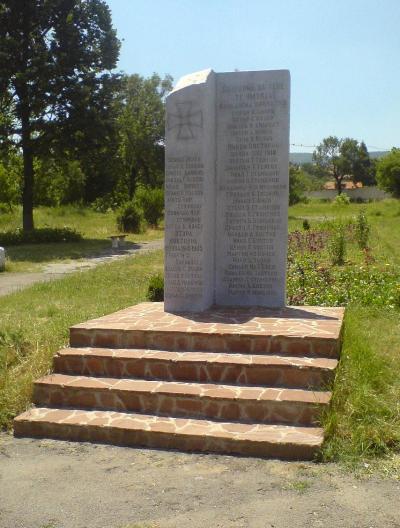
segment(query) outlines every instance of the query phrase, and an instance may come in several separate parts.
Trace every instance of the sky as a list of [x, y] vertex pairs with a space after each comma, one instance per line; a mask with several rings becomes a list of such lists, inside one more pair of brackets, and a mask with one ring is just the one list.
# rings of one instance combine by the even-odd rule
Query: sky
[[114, 26], [122, 43], [118, 69], [128, 74], [137, 73], [146, 77], [155, 72], [161, 75], [171, 74], [175, 82], [183, 75], [210, 67], [217, 72], [243, 70], [289, 69], [291, 74], [291, 152], [312, 152], [314, 146], [327, 136], [350, 137], [365, 141], [370, 151], [389, 149], [400, 144], [400, 0], [106, 0], [110, 7]]

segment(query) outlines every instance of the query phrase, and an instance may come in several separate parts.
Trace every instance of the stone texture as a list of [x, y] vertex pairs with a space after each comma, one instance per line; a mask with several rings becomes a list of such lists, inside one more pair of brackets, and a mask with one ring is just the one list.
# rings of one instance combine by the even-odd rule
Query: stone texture
[[167, 116], [166, 127], [165, 229], [165, 306], [168, 311], [185, 310], [202, 310], [213, 304], [214, 292], [214, 275], [215, 169], [215, 75], [210, 69], [183, 78], [167, 98], [166, 109]]
[[217, 199], [216, 252], [216, 304], [223, 305], [281, 307], [285, 305], [285, 277], [287, 246], [289, 146], [289, 93], [290, 79], [288, 70], [240, 72], [217, 74]]
[[338, 347], [344, 309], [339, 307], [332, 308], [322, 307], [288, 307], [276, 310], [259, 307], [247, 308], [233, 307], [214, 307], [204, 312], [195, 313], [187, 312], [176, 314], [165, 312], [163, 303], [142, 303], [106, 316], [73, 326], [70, 332], [70, 339], [73, 346], [87, 346], [123, 348], [148, 348], [181, 351], [197, 350], [201, 351], [239, 353], [293, 355], [338, 358]]
[[221, 73], [205, 70], [182, 78], [167, 99], [165, 204], [166, 217], [165, 254], [165, 307], [167, 311], [202, 311], [214, 304], [224, 305], [282, 307], [285, 303], [285, 281], [287, 234], [289, 143], [289, 72], [285, 70]]
[[145, 446], [171, 449], [178, 449], [182, 451], [200, 451], [237, 454], [252, 456], [276, 457], [286, 459], [312, 459], [323, 440], [323, 431], [319, 428], [258, 424], [254, 425], [229, 423], [148, 415], [105, 411], [91, 411], [64, 409], [35, 408], [19, 416], [14, 422], [14, 431], [16, 436], [25, 436], [48, 437], [67, 440], [101, 442], [119, 445]]
[[54, 360], [55, 371], [59, 373], [74, 374], [82, 376], [115, 377], [151, 379], [170, 381], [193, 381], [228, 384], [278, 386], [283, 387], [316, 388], [327, 386], [332, 380], [337, 363], [335, 359], [304, 357], [289, 357], [270, 355], [235, 354], [202, 352], [176, 352], [147, 349], [108, 349], [90, 348], [69, 348], [59, 351]]
[[187, 451], [208, 451], [245, 454], [251, 456], [274, 456], [293, 459], [311, 458], [322, 443], [324, 433], [317, 427], [320, 412], [328, 406], [331, 398], [329, 390], [337, 363], [343, 314], [343, 309], [305, 307], [280, 309], [216, 307], [205, 312], [172, 314], [164, 311], [162, 303], [145, 303], [71, 328], [71, 347], [59, 351], [54, 360], [55, 373], [35, 381], [33, 400], [37, 407], [15, 419], [15, 434], [83, 441], [97, 441], [123, 445], [143, 445], [151, 447], [175, 448]]
[[62, 405], [63, 407], [96, 408], [104, 408], [108, 410], [146, 412], [161, 416], [165, 414], [184, 417], [205, 418], [230, 421], [235, 420], [245, 423], [288, 423], [296, 425], [314, 425], [323, 407], [329, 404], [331, 392], [281, 388], [251, 387], [232, 385], [128, 379], [70, 376], [54, 373], [35, 382], [33, 399], [34, 403], [44, 406]]

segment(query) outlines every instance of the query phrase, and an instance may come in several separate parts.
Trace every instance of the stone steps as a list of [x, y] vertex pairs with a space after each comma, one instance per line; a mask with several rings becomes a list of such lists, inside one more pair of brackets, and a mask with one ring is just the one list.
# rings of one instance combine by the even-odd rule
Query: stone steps
[[246, 334], [227, 334], [223, 335], [192, 332], [168, 330], [162, 331], [158, 329], [145, 331], [132, 329], [121, 331], [121, 329], [71, 327], [70, 332], [70, 346], [75, 347], [139, 348], [146, 349], [177, 351], [191, 351], [225, 353], [258, 354], [275, 354], [291, 356], [337, 358], [338, 354], [337, 343], [333, 340], [328, 339], [310, 338], [306, 340], [284, 335], [270, 336]]
[[276, 423], [308, 426], [316, 423], [321, 410], [329, 404], [331, 393], [327, 392], [296, 389], [261, 387], [248, 387], [236, 385], [225, 385], [129, 379], [91, 377], [54, 374], [38, 379], [34, 385], [33, 403], [40, 406], [79, 408], [138, 412], [163, 416], [170, 416], [228, 421], [238, 421], [244, 423]]
[[135, 378], [170, 381], [185, 381], [249, 385], [261, 385], [273, 387], [282, 387], [323, 389], [332, 381], [337, 363], [336, 359], [305, 357], [287, 357], [272, 355], [260, 355], [199, 352], [174, 352], [161, 350], [139, 349], [79, 348], [67, 348], [59, 351], [54, 360], [54, 371], [60, 373], [87, 376]]
[[290, 459], [311, 459], [323, 442], [323, 430], [317, 427], [320, 414], [329, 404], [332, 395], [327, 389], [332, 382], [339, 355], [343, 310], [339, 308], [304, 307], [275, 310], [260, 308], [214, 308], [206, 312], [173, 314], [164, 312], [162, 303], [144, 303], [71, 328], [70, 347], [60, 350], [54, 360], [55, 373], [40, 379], [34, 385], [34, 403], [38, 406], [15, 418], [15, 435], [60, 438], [67, 440], [103, 442], [119, 445], [133, 445], [258, 456], [271, 456]]
[[14, 432], [16, 436], [29, 436], [77, 441], [98, 442], [124, 446], [143, 446], [184, 451], [199, 451], [279, 458], [293, 460], [303, 460], [312, 459], [323, 442], [323, 430], [319, 428], [276, 425], [232, 423], [138, 414], [103, 411], [89, 411], [64, 409], [34, 408], [17, 417], [14, 422]]
[[75, 347], [95, 347], [166, 350], [173, 351], [192, 351], [226, 353], [259, 354], [274, 354], [289, 356], [339, 358], [339, 336], [343, 314], [343, 308], [305, 307], [289, 307], [278, 310], [257, 307], [253, 308], [237, 308], [217, 307], [198, 314], [189, 313], [173, 314], [163, 312], [163, 303], [143, 303], [106, 316], [73, 326], [70, 330], [70, 346]]

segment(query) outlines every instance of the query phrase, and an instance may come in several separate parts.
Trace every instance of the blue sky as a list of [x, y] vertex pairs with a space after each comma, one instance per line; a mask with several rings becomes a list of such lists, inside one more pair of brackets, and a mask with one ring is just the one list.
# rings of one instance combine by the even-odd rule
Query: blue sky
[[[137, 73], [147, 76], [154, 72], [172, 75], [176, 82], [181, 75], [210, 67], [217, 71], [276, 69], [290, 69], [292, 82], [291, 115], [291, 143], [313, 146], [327, 136], [352, 137], [366, 142], [370, 151], [400, 146], [400, 0], [137, 0], [107, 0], [119, 38], [123, 39], [120, 57], [119, 68], [127, 73]], [[292, 151], [312, 151], [313, 147], [291, 146]]]

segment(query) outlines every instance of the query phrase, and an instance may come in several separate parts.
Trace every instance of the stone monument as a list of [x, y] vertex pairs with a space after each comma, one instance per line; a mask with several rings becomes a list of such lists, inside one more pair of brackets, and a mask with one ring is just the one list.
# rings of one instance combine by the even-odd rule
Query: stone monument
[[290, 76], [288, 70], [215, 73], [210, 69], [182, 77], [167, 99], [166, 144], [166, 162], [165, 311], [202, 311], [214, 304], [223, 305], [281, 307], [285, 305], [285, 279], [287, 244]]
[[344, 309], [323, 307], [284, 307], [287, 233], [288, 188], [289, 78], [288, 71], [216, 73], [208, 70], [182, 78], [167, 100], [166, 202], [166, 265], [165, 302], [145, 302], [70, 328], [70, 347], [61, 349], [54, 359], [54, 373], [34, 382], [33, 401], [37, 405], [14, 420], [14, 435], [100, 442], [114, 444], [292, 459], [313, 459], [324, 441], [324, 430], [318, 426], [319, 415], [328, 407], [332, 393], [326, 389], [333, 379], [340, 352], [340, 339]]

